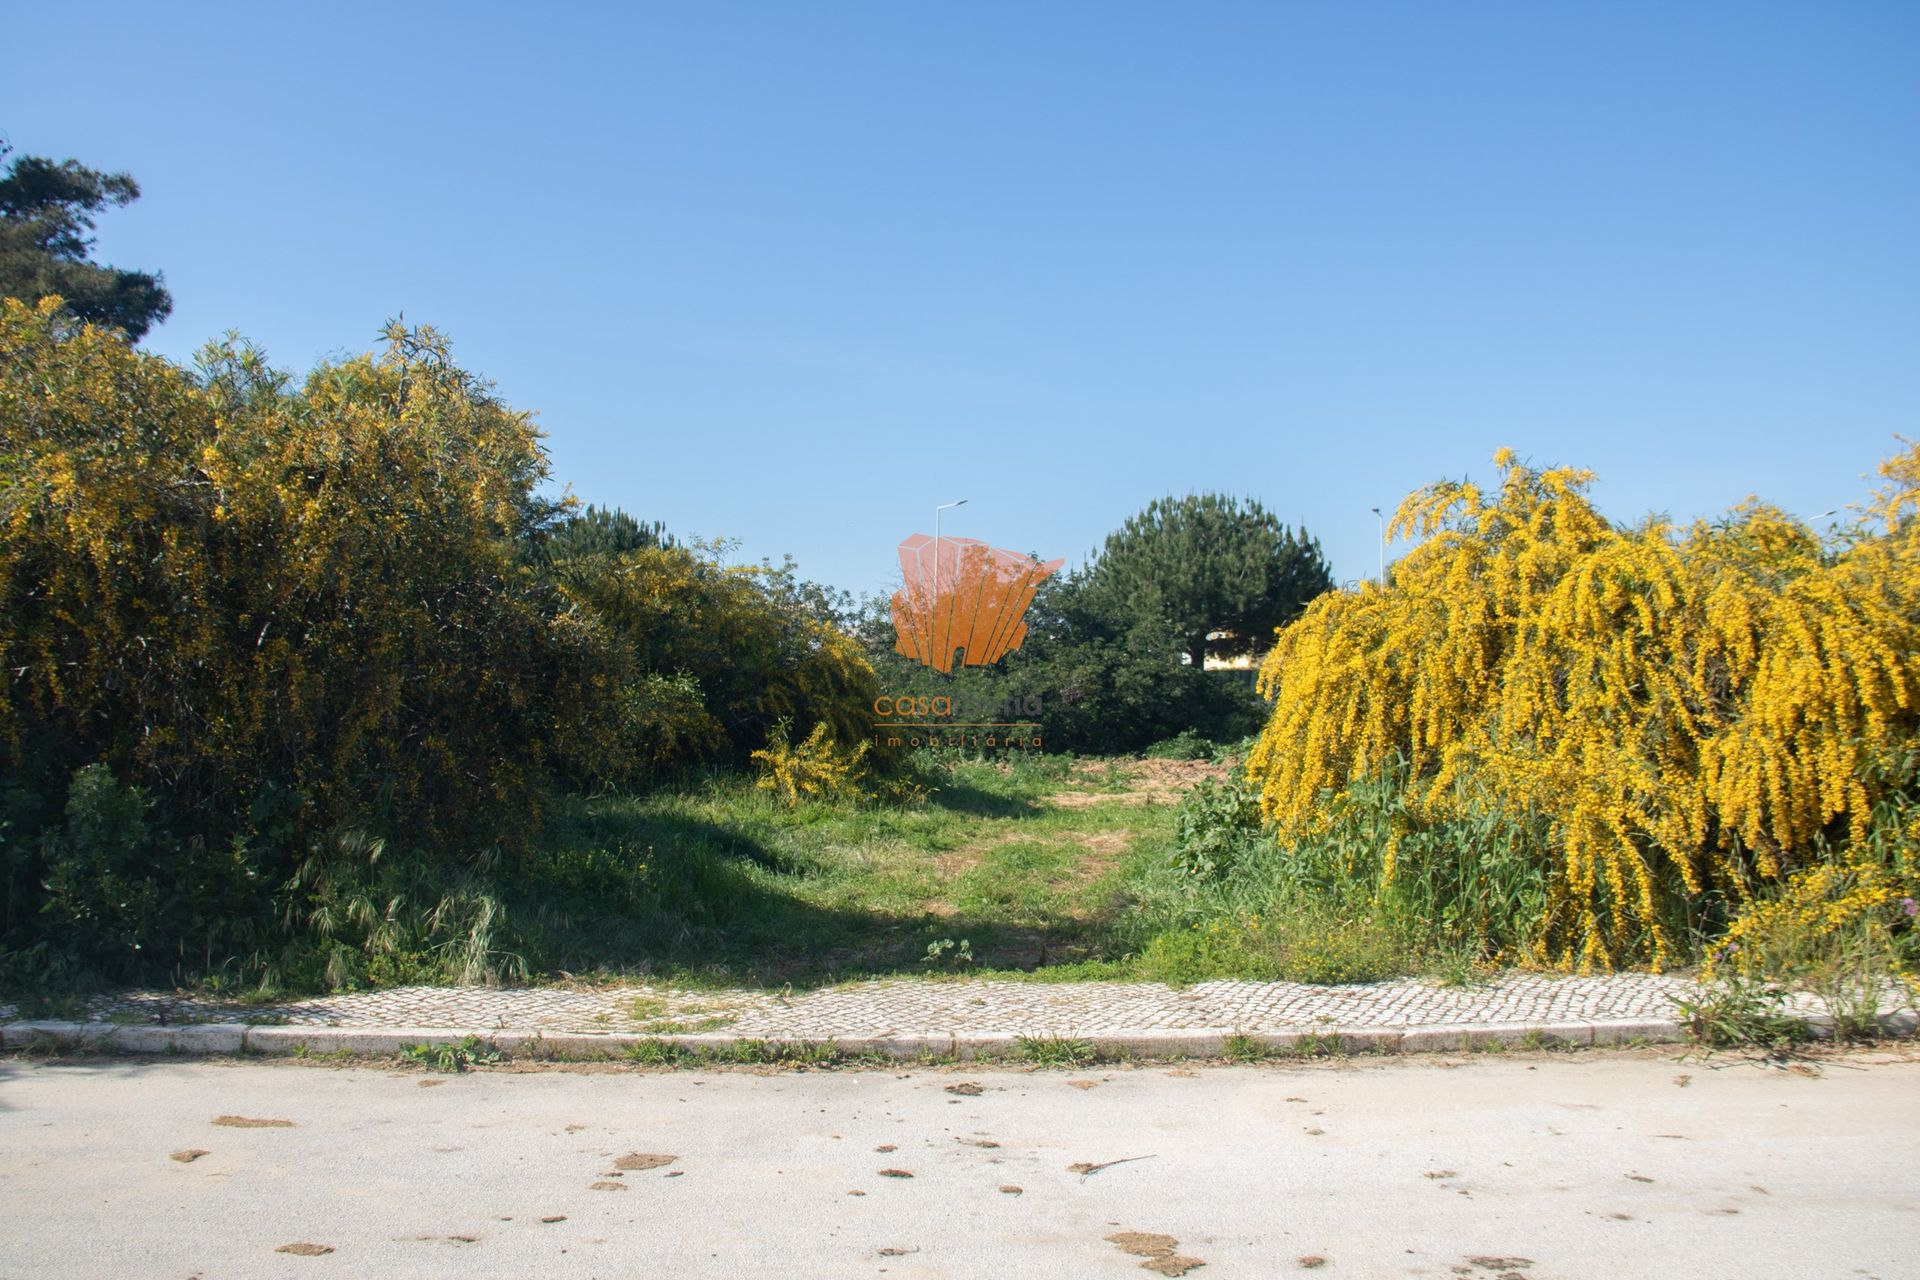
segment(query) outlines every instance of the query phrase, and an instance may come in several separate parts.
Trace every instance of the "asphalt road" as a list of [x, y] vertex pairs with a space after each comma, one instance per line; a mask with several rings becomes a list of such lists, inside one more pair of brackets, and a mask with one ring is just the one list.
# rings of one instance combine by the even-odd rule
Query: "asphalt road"
[[[1194, 1069], [1166, 1067], [1040, 1072], [971, 1068], [775, 1074], [556, 1070], [445, 1075], [289, 1063], [0, 1060], [0, 1276], [29, 1280], [57, 1277], [783, 1277], [1125, 1277], [1190, 1271], [1198, 1277], [1730, 1277], [1914, 1277], [1920, 1268], [1920, 1059], [1859, 1054], [1795, 1068], [1640, 1051]], [[218, 1117], [291, 1124], [235, 1126]]]

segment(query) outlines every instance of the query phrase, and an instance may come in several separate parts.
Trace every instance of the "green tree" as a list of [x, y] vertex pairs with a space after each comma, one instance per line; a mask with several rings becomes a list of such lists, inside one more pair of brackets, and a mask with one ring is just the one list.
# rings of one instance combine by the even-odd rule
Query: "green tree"
[[991, 666], [959, 668], [945, 676], [895, 652], [893, 624], [884, 600], [872, 600], [856, 627], [887, 695], [948, 695], [958, 721], [1035, 721], [1047, 750], [1109, 754], [1136, 751], [1186, 731], [1227, 743], [1255, 732], [1266, 718], [1267, 706], [1248, 685], [1180, 663], [1180, 640], [1170, 628], [1130, 611], [1126, 601], [1094, 589], [1088, 574], [1068, 571], [1043, 581], [1026, 615], [1028, 633], [1022, 645]]
[[1194, 669], [1201, 669], [1209, 651], [1228, 654], [1248, 651], [1301, 613], [1308, 602], [1332, 586], [1331, 574], [1317, 541], [1282, 524], [1258, 502], [1211, 494], [1157, 499], [1110, 535], [1092, 570], [1090, 588], [1109, 605], [1171, 628]]
[[[32, 303], [42, 296], [59, 295], [76, 317], [91, 323], [119, 328], [136, 342], [171, 312], [172, 300], [159, 275], [92, 263], [94, 216], [107, 207], [123, 207], [139, 197], [139, 187], [128, 173], [101, 173], [70, 159], [59, 163], [37, 156], [19, 156], [0, 180], [0, 293]], [[0, 143], [0, 160], [11, 149]]]
[[561, 519], [545, 532], [542, 550], [549, 561], [560, 561], [589, 555], [613, 555], [644, 548], [663, 548], [677, 545], [677, 541], [660, 521], [644, 522], [620, 508], [589, 505], [584, 509]]

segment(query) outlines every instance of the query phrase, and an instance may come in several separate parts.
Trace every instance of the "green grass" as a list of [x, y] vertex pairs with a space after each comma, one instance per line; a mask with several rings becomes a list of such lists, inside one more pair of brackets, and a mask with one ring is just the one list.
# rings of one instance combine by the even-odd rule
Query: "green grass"
[[[1475, 955], [1437, 945], [1432, 924], [1369, 901], [1360, 884], [1289, 890], [1294, 865], [1257, 832], [1244, 842], [1230, 830], [1208, 877], [1195, 878], [1179, 851], [1181, 811], [1167, 769], [1206, 769], [1178, 762], [1021, 757], [984, 761], [947, 757], [928, 763], [926, 798], [912, 803], [808, 802], [793, 808], [741, 775], [718, 774], [643, 794], [558, 798], [539, 850], [504, 877], [498, 933], [484, 945], [515, 958], [528, 972], [604, 981], [642, 979], [677, 989], [673, 1006], [651, 994], [631, 1008], [630, 1030], [661, 1035], [724, 1029], [733, 1019], [723, 1000], [702, 1004], [687, 997], [741, 987], [802, 989], [874, 977], [1043, 981], [1160, 980], [1183, 985], [1225, 976], [1357, 984], [1429, 971], [1451, 986], [1479, 980]], [[1212, 791], [1197, 811], [1204, 822], [1225, 800]]]
[[[737, 772], [690, 777], [640, 795], [554, 796], [542, 836], [531, 853], [490, 862], [473, 877], [390, 886], [413, 902], [438, 902], [431, 929], [374, 929], [362, 940], [329, 944], [341, 971], [272, 974], [262, 991], [208, 978], [207, 992], [244, 1004], [340, 982], [361, 985], [472, 980], [475, 975], [601, 983], [643, 979], [620, 1029], [658, 1036], [724, 1030], [736, 1020], [723, 992], [737, 987], [798, 990], [876, 977], [1042, 981], [1160, 980], [1183, 985], [1226, 976], [1353, 984], [1424, 972], [1451, 986], [1479, 981], [1481, 952], [1429, 907], [1439, 888], [1405, 902], [1378, 902], [1364, 873], [1376, 832], [1368, 808], [1321, 847], [1283, 852], [1245, 816], [1257, 811], [1230, 787], [1204, 787], [1183, 804], [1180, 788], [1219, 765], [1199, 758], [1201, 744], [1178, 742], [1148, 761], [1011, 756], [989, 761], [934, 756], [923, 763], [924, 797], [908, 802], [808, 802], [792, 807]], [[1495, 917], [1524, 904], [1525, 884], [1501, 880], [1481, 889], [1475, 912]], [[344, 905], [350, 919], [382, 919], [370, 888]]]
[[1094, 1064], [1098, 1056], [1094, 1047], [1085, 1040], [1055, 1037], [1031, 1037], [1021, 1036], [1017, 1038], [1016, 1059], [1032, 1065], [1056, 1067], [1081, 1067]]
[[[566, 797], [558, 802], [542, 851], [520, 870], [524, 892], [507, 902], [508, 940], [534, 970], [610, 977], [643, 974], [685, 988], [808, 985], [887, 975], [1085, 978], [1129, 976], [1133, 944], [1125, 929], [1134, 885], [1171, 838], [1172, 806], [1124, 802], [1125, 769], [1045, 759], [1001, 764], [957, 761], [936, 766], [929, 797], [913, 805], [804, 804], [791, 809], [744, 778], [722, 776], [641, 796]], [[1119, 799], [1065, 808], [1050, 798], [1065, 789]], [[642, 1029], [665, 1031], [663, 1007], [634, 1011]]]
[[1245, 1063], [1263, 1061], [1275, 1055], [1271, 1046], [1257, 1037], [1241, 1034], [1226, 1036], [1223, 1047], [1223, 1057], [1230, 1061]]

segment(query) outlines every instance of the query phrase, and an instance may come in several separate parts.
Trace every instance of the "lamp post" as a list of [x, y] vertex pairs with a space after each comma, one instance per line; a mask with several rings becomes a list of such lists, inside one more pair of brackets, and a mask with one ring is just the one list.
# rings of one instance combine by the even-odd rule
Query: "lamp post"
[[1376, 515], [1379, 527], [1379, 582], [1384, 590], [1385, 584], [1385, 558], [1386, 538], [1384, 518], [1381, 508], [1376, 506], [1370, 509]]
[[935, 507], [934, 565], [933, 574], [932, 595], [929, 611], [929, 640], [927, 652], [931, 657], [933, 651], [933, 644], [937, 634], [937, 605], [940, 587], [940, 526], [941, 514], [944, 510], [964, 505], [969, 500], [963, 499]]

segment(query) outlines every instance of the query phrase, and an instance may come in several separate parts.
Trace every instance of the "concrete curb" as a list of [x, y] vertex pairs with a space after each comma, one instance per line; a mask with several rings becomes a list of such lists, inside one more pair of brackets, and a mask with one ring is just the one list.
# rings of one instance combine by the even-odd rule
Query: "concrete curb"
[[[662, 1035], [429, 1027], [349, 1027], [215, 1023], [172, 1026], [31, 1020], [0, 1025], [0, 1050], [18, 1051], [47, 1046], [112, 1054], [217, 1056], [235, 1054], [393, 1056], [410, 1046], [456, 1044], [470, 1039], [505, 1057], [536, 1060], [599, 1060], [624, 1058], [639, 1045], [662, 1046], [686, 1053], [724, 1054], [745, 1043], [818, 1045], [847, 1055], [877, 1055], [906, 1060], [924, 1056], [949, 1056], [962, 1060], [1016, 1055], [1024, 1040], [1070, 1040], [1108, 1058], [1214, 1058], [1242, 1055], [1241, 1049], [1306, 1056], [1335, 1052], [1398, 1054], [1676, 1043], [1688, 1037], [1677, 1019], [1451, 1024], [1399, 1028], [1334, 1026], [1267, 1031], [1148, 1028], [1070, 1035], [981, 1032], [837, 1037], [821, 1040], [757, 1038], [720, 1033]], [[1912, 1037], [1920, 1020], [1909, 1010], [1881, 1016], [1882, 1033], [1891, 1037]], [[1822, 1013], [1801, 1016], [1816, 1038], [1831, 1037], [1833, 1020]]]
[[[0, 1049], [18, 1051], [44, 1046], [126, 1055], [311, 1055], [394, 1056], [408, 1046], [456, 1044], [469, 1039], [506, 1057], [537, 1060], [620, 1059], [640, 1045], [656, 1045], [690, 1053], [725, 1053], [754, 1038], [715, 1033], [664, 1035], [427, 1027], [340, 1027], [222, 1023], [172, 1026], [28, 1021], [0, 1025]], [[1031, 1040], [1071, 1040], [1104, 1057], [1217, 1058], [1242, 1049], [1307, 1056], [1323, 1053], [1419, 1053], [1680, 1042], [1686, 1038], [1682, 1024], [1669, 1018], [1591, 1022], [1489, 1023], [1388, 1028], [1335, 1026], [1268, 1031], [1146, 1028], [1066, 1036], [1038, 1035]], [[880, 1055], [902, 1060], [931, 1055], [962, 1059], [1015, 1055], [1026, 1037], [1014, 1032], [834, 1037], [828, 1040], [763, 1041], [820, 1045], [846, 1055]], [[1903, 1013], [1882, 1018], [1883, 1031], [1895, 1037], [1914, 1034], [1915, 1015]], [[1816, 1014], [1805, 1019], [1817, 1036], [1831, 1034], [1830, 1020]]]

